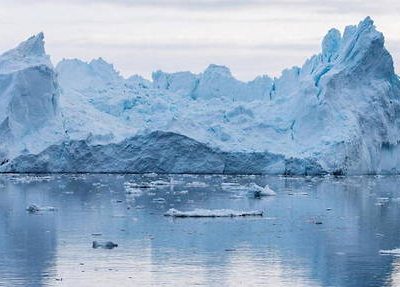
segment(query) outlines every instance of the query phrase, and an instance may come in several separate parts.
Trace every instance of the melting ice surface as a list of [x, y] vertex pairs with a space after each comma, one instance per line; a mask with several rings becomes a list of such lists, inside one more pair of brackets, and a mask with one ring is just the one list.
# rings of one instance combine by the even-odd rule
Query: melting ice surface
[[[400, 248], [400, 193], [399, 189], [400, 177], [349, 177], [345, 178], [323, 177], [212, 176], [103, 175], [61, 175], [43, 176], [21, 175], [1, 175], [0, 180], [0, 286], [243, 286], [396, 286], [400, 281], [400, 258], [396, 252], [379, 252]], [[226, 218], [170, 218], [162, 215], [171, 208], [184, 211], [199, 209], [263, 210], [264, 217]], [[252, 198], [244, 187], [254, 182], [264, 187], [267, 183], [277, 194], [273, 197]], [[31, 214], [24, 209], [31, 204], [51, 206], [56, 210]], [[104, 242], [113, 241], [119, 246], [111, 250], [92, 248], [92, 241]]]

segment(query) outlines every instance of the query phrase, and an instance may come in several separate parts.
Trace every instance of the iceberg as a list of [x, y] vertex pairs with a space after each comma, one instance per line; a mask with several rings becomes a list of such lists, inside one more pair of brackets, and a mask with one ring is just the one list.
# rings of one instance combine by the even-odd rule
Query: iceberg
[[371, 174], [396, 174], [400, 172], [400, 81], [394, 70], [392, 57], [385, 47], [383, 34], [377, 31], [371, 18], [367, 17], [357, 25], [346, 27], [343, 32], [332, 28], [322, 40], [320, 53], [306, 60], [302, 66], [284, 70], [279, 78], [271, 78], [265, 75], [248, 82], [235, 79], [228, 68], [220, 65], [210, 65], [204, 72], [197, 74], [186, 72], [168, 73], [161, 71], [154, 72], [151, 81], [136, 75], [125, 78], [110, 64], [101, 58], [87, 62], [76, 59], [64, 59], [54, 68], [44, 50], [43, 33], [33, 37], [0, 57], [0, 123], [0, 172], [98, 172], [268, 174], [301, 175], [331, 174], [338, 175]]

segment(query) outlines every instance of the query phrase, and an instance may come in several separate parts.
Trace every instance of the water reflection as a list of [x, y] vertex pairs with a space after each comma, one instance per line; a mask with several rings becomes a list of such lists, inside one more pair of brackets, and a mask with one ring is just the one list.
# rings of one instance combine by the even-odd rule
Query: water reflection
[[[399, 286], [399, 257], [379, 255], [379, 250], [400, 247], [400, 225], [399, 220], [400, 204], [399, 177], [301, 178], [238, 176], [204, 176], [174, 175], [172, 183], [152, 189], [144, 189], [139, 193], [126, 191], [127, 183], [150, 183], [156, 181], [171, 182], [171, 177], [150, 175], [71, 175], [31, 176], [3, 175], [0, 179], [0, 286], [214, 286]], [[172, 219], [162, 216], [170, 207], [182, 210], [225, 208], [243, 210], [264, 210], [267, 217], [257, 218]], [[242, 187], [251, 182], [270, 185], [279, 194], [275, 197], [258, 199], [250, 198], [241, 188], [221, 183], [236, 183]], [[91, 249], [92, 240], [110, 240], [120, 244], [115, 250]], [[56, 207], [58, 211], [28, 214], [24, 208], [31, 203]]]

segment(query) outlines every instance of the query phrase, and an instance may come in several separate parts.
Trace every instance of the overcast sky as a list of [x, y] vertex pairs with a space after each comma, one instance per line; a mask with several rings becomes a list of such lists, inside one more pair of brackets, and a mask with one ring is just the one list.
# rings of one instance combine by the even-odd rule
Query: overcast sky
[[336, 27], [342, 30], [346, 25], [355, 24], [369, 15], [373, 18], [378, 29], [384, 33], [387, 47], [393, 56], [398, 73], [400, 69], [400, 1], [396, 0], [250, 0], [67, 0], [0, 0], [0, 50], [4, 51], [15, 46], [26, 38], [41, 31], [45, 33], [46, 49], [55, 65], [61, 58], [79, 58], [87, 61], [93, 58], [102, 57], [113, 64], [124, 76], [139, 74], [149, 78], [152, 71], [159, 69], [171, 72], [185, 70], [201, 72], [211, 63], [219, 64], [228, 66], [237, 78], [248, 81], [258, 75], [265, 74], [277, 77], [284, 68], [302, 64], [306, 58], [320, 51], [320, 41], [330, 28]]

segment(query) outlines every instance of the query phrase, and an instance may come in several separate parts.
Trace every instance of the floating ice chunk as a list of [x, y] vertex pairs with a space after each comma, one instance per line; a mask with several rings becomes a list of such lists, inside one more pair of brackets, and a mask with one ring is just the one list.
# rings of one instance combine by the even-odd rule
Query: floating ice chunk
[[10, 180], [16, 183], [27, 183], [38, 182], [49, 181], [53, 179], [51, 176], [28, 176], [30, 175], [26, 176], [11, 177]]
[[165, 199], [160, 197], [161, 198], [155, 198], [154, 197], [153, 202], [164, 203], [166, 200]]
[[202, 187], [208, 187], [208, 184], [203, 182], [189, 182], [191, 183], [187, 183], [186, 186], [189, 187], [201, 188]]
[[396, 249], [386, 250], [381, 250], [378, 252], [382, 255], [389, 255], [400, 256], [400, 248], [394, 248]]
[[221, 186], [224, 187], [235, 187], [239, 186], [239, 184], [235, 182], [225, 182], [221, 183]]
[[144, 188], [142, 189], [150, 188], [154, 188], [154, 184], [148, 183], [139, 183], [125, 182], [124, 184], [125, 188]]
[[183, 184], [183, 181], [177, 180], [176, 180], [173, 178], [170, 179], [170, 184], [171, 186]]
[[137, 188], [125, 187], [125, 193], [131, 195], [133, 195], [135, 197], [141, 196], [143, 193], [143, 191], [142, 190]]
[[178, 191], [177, 194], [182, 194], [180, 195], [188, 194], [188, 190], [180, 190], [182, 191]]
[[99, 182], [94, 182], [96, 183], [92, 183], [92, 187], [93, 186], [97, 188], [102, 188], [108, 186], [106, 184]]
[[112, 249], [118, 247], [118, 244], [113, 243], [115, 242], [109, 241], [102, 243], [97, 241], [93, 241], [92, 246], [92, 248], [96, 249], [99, 248], [108, 249]]
[[289, 192], [288, 195], [303, 196], [307, 196], [310, 194], [306, 192]]
[[196, 209], [192, 211], [185, 211], [187, 212], [177, 210], [177, 209], [172, 208], [167, 211], [164, 215], [165, 216], [185, 218], [188, 217], [198, 218], [199, 217], [235, 217], [258, 216], [263, 216], [263, 211], [238, 211], [227, 209], [217, 209], [213, 210], [205, 209]]
[[239, 183], [231, 182], [223, 182], [225, 183], [221, 183], [221, 188], [224, 190], [233, 190], [244, 189], [245, 187], [240, 185]]
[[29, 206], [25, 209], [30, 213], [35, 213], [40, 211], [39, 207], [33, 204]]
[[171, 182], [161, 180], [158, 180], [151, 182], [152, 185], [155, 186], [153, 185], [158, 186], [167, 186], [171, 185]]
[[229, 197], [231, 199], [241, 199], [244, 197], [241, 195], [235, 194]]
[[30, 213], [37, 213], [41, 211], [54, 211], [57, 209], [54, 207], [49, 206], [41, 207], [37, 206], [39, 205], [32, 204], [30, 205], [25, 209]]
[[274, 191], [267, 185], [264, 187], [258, 185], [254, 183], [252, 183], [251, 185], [250, 183], [251, 192], [253, 192], [255, 197], [270, 196], [276, 196], [276, 192]]
[[382, 206], [387, 204], [388, 202], [389, 204], [390, 199], [386, 197], [379, 197], [381, 198], [377, 198], [377, 200], [375, 204], [377, 206]]

